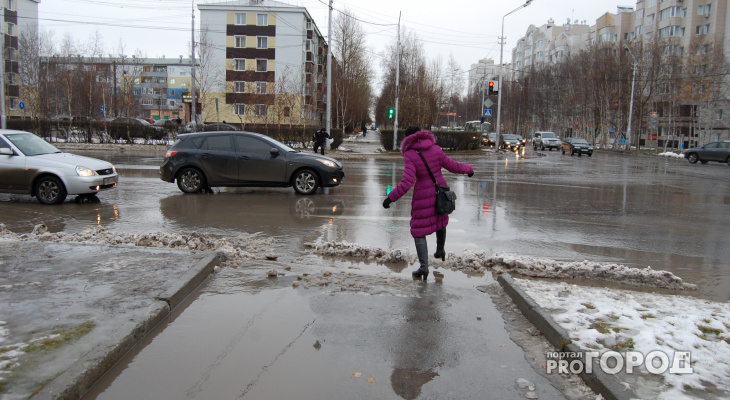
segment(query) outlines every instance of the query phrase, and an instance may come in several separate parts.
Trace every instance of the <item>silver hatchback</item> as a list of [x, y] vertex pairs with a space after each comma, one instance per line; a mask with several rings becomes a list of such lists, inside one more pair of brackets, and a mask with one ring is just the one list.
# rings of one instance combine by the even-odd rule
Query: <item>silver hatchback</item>
[[64, 201], [68, 195], [92, 196], [100, 191], [117, 187], [118, 177], [116, 169], [111, 163], [96, 159], [62, 152], [44, 140], [29, 132], [9, 130], [0, 130], [0, 193], [30, 194], [35, 196], [42, 204], [58, 204]]

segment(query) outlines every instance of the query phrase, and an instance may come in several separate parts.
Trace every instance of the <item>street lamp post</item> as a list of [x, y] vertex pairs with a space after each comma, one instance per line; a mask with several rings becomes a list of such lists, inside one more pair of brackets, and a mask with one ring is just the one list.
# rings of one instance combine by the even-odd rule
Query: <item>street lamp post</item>
[[499, 152], [499, 144], [501, 132], [501, 108], [502, 86], [503, 55], [504, 33], [504, 23], [505, 17], [531, 4], [532, 0], [527, 0], [525, 3], [512, 11], [504, 15], [502, 19], [502, 23], [500, 41], [500, 62], [498, 88], [498, 99], [497, 122], [496, 142], [495, 147], [495, 152]]
[[628, 124], [627, 131], [627, 151], [630, 150], [631, 142], [631, 135], [632, 119], [634, 99], [634, 91], [636, 76], [636, 72], [638, 65], [636, 58], [633, 55], [629, 47], [624, 43], [624, 48], [628, 51], [634, 61], [633, 66], [633, 76], [632, 81], [631, 96], [629, 114]]

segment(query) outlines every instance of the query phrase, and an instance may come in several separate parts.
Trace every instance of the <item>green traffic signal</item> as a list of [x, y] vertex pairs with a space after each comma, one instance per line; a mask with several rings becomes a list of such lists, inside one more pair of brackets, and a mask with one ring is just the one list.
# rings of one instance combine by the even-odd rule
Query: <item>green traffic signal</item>
[[388, 119], [394, 119], [394, 108], [389, 108], [388, 111]]

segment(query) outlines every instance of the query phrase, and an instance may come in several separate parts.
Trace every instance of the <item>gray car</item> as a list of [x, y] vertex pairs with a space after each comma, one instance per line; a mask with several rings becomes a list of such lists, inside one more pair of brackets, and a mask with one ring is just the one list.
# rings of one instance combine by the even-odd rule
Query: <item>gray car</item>
[[42, 204], [58, 204], [64, 201], [68, 195], [93, 196], [100, 191], [117, 187], [118, 175], [114, 166], [105, 161], [62, 152], [44, 140], [29, 132], [9, 130], [0, 130], [0, 193], [33, 194]]
[[212, 187], [285, 187], [292, 186], [298, 194], [314, 194], [319, 187], [334, 187], [340, 184], [344, 176], [343, 166], [340, 162], [332, 158], [309, 152], [301, 152], [267, 136], [251, 132], [237, 131], [219, 131], [215, 132], [201, 132], [179, 135], [178, 141], [166, 152], [164, 164], [160, 168], [160, 179], [171, 183], [176, 182], [180, 190], [185, 193], [197, 193]]
[[688, 149], [683, 153], [685, 158], [691, 163], [701, 162], [703, 165], [710, 161], [720, 162], [730, 164], [730, 141], [723, 141], [721, 142], [711, 142], [701, 147]]

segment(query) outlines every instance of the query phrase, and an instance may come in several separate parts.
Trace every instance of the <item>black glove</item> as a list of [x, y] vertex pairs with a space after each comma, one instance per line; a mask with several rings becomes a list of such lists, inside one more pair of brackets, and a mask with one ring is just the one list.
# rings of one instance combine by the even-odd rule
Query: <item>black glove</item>
[[390, 204], [393, 202], [387, 197], [386, 198], [383, 202], [383, 207], [386, 209], [390, 208]]
[[467, 175], [468, 177], [472, 177], [474, 174], [474, 172], [472, 172]]

